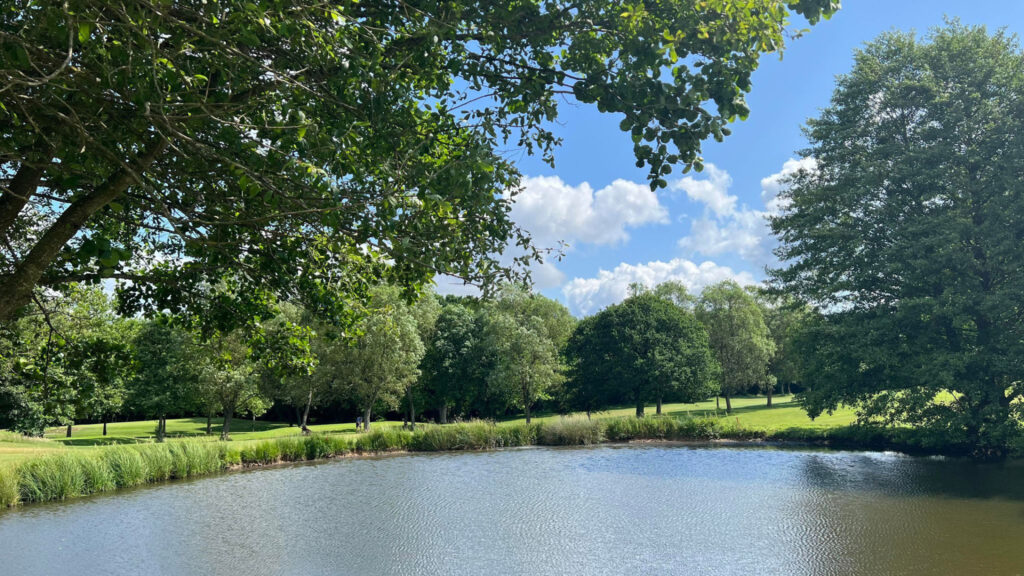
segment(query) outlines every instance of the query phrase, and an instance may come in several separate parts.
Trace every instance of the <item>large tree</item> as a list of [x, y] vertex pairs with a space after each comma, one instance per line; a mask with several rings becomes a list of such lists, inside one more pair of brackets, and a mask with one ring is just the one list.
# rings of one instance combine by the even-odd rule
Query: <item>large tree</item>
[[9, 322], [41, 286], [60, 287], [74, 281], [121, 278], [126, 309], [188, 310], [195, 290], [227, 280], [238, 298], [259, 309], [269, 291], [286, 300], [301, 294], [327, 309], [345, 308], [336, 295], [365, 297], [367, 287], [384, 279], [413, 290], [441, 272], [480, 282], [511, 275], [499, 256], [510, 241], [526, 249], [524, 259], [538, 256], [507, 216], [511, 198], [502, 193], [517, 188], [520, 174], [498, 151], [506, 144], [551, 158], [557, 139], [548, 129], [566, 97], [622, 116], [621, 129], [631, 134], [638, 165], [648, 167], [652, 188], [663, 187], [674, 165], [701, 168], [700, 141], [726, 136], [728, 121], [748, 114], [744, 98], [761, 54], [782, 49], [792, 11], [813, 21], [838, 9], [838, 0], [652, 1], [624, 4], [612, 0], [496, 2], [478, 0], [349, 2], [247, 0], [146, 2], [16, 0], [0, 12], [0, 179], [0, 322]]
[[818, 170], [798, 174], [782, 197], [788, 207], [771, 225], [782, 242], [778, 253], [786, 266], [773, 274], [776, 287], [817, 305], [826, 316], [810, 339], [816, 352], [802, 399], [813, 417], [842, 403], [857, 405], [863, 418], [935, 427], [983, 453], [1001, 451], [1010, 437], [1020, 433], [1020, 399], [1024, 393], [1024, 297], [1024, 183], [1024, 56], [1015, 38], [954, 22], [922, 38], [906, 33], [886, 33], [856, 53], [853, 70], [839, 79], [830, 105], [806, 127], [810, 145], [803, 155], [815, 158]]
[[692, 402], [704, 399], [714, 393], [717, 367], [708, 344], [708, 335], [692, 312], [650, 291], [637, 290], [635, 294], [619, 304], [609, 307], [581, 324], [570, 340], [568, 348], [573, 378], [569, 388], [570, 394], [588, 411], [623, 402], [634, 403], [637, 417], [643, 416], [647, 402], [655, 401], [659, 415], [664, 400]]
[[720, 381], [720, 393], [726, 400], [727, 414], [732, 412], [731, 397], [755, 387], [761, 389], [774, 384], [768, 372], [769, 365], [774, 353], [774, 345], [764, 321], [762, 311], [754, 297], [735, 282], [728, 280], [704, 288], [696, 305], [697, 316], [708, 331], [710, 346], [721, 369]]

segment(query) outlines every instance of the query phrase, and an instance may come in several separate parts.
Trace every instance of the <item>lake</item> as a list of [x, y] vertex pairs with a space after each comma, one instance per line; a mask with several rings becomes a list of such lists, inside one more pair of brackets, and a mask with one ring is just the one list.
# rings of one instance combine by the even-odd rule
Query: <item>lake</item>
[[816, 451], [752, 447], [641, 445], [390, 456], [256, 470], [165, 484], [62, 503], [28, 506], [0, 513], [0, 573], [23, 576], [42, 574], [577, 574], [995, 574], [1024, 574], [1024, 464], [989, 464], [882, 453]]

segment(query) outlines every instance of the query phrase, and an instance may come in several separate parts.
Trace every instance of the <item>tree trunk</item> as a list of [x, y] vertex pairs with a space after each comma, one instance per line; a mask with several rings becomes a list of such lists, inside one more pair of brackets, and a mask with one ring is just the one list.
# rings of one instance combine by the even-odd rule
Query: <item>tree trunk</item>
[[636, 402], [636, 418], [640, 418], [644, 417], [644, 408], [645, 410], [644, 404], [639, 398]]
[[72, 424], [68, 424], [66, 428], [66, 437], [71, 439], [72, 435]]
[[213, 410], [209, 408], [207, 412], [206, 429], [206, 435], [212, 435], [212, 418]]
[[251, 431], [254, 432], [256, 431], [256, 416], [254, 412], [252, 414], [252, 418]]
[[725, 395], [726, 405], [726, 410], [727, 414], [732, 414], [731, 399], [730, 395]]
[[370, 427], [370, 420], [372, 412], [372, 407], [367, 407], [364, 411], [364, 419], [363, 423], [364, 431], [369, 431]]
[[659, 396], [657, 399], [656, 414], [661, 416], [662, 412], [662, 398], [659, 394]]
[[440, 424], [447, 424], [447, 419], [448, 407], [446, 403], [441, 403], [438, 407], [439, 419]]
[[525, 407], [525, 419], [527, 424], [531, 424], [531, 417], [530, 404], [526, 402]]
[[719, 410], [720, 410], [720, 396], [718, 395], [716, 395], [716, 411]]
[[304, 432], [308, 431], [307, 424], [308, 426], [308, 417], [311, 407], [313, 396], [313, 390], [311, 387], [308, 394], [306, 406], [301, 418], [300, 425], [301, 430]]
[[103, 436], [107, 436], [107, 422], [105, 418], [104, 418], [102, 424], [103, 422], [103, 430], [102, 434]]
[[30, 302], [33, 292], [38, 285], [44, 273], [70, 240], [76, 235], [93, 215], [119, 196], [145, 172], [166, 147], [168, 142], [164, 137], [160, 138], [131, 163], [131, 169], [120, 168], [92, 191], [77, 198], [36, 241], [29, 251], [9, 275], [5, 275], [0, 282], [0, 293], [6, 296], [0, 300], [0, 324], [11, 320], [16, 312]]
[[767, 388], [767, 408], [772, 408], [772, 403], [773, 385], [769, 385]]
[[411, 391], [411, 387], [408, 387], [406, 391], [407, 391], [407, 395], [409, 407], [409, 415], [410, 429], [415, 431], [416, 419], [415, 421], [416, 416], [415, 407], [413, 397]]
[[230, 427], [231, 421], [233, 416], [234, 406], [224, 406], [224, 421], [222, 429], [221, 440], [224, 441], [230, 440], [229, 433], [230, 435]]
[[165, 431], [164, 422], [164, 416], [158, 416], [157, 435], [156, 441], [161, 444], [164, 440]]

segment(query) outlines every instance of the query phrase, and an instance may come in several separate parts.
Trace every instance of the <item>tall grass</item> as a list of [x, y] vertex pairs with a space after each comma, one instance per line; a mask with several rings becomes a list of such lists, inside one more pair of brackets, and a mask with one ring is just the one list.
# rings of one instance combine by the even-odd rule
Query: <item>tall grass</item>
[[20, 503], [20, 474], [18, 469], [13, 466], [0, 466], [0, 508], [15, 506]]
[[554, 446], [583, 445], [590, 445], [602, 442], [604, 438], [604, 424], [599, 420], [576, 417], [577, 418], [561, 418], [557, 420], [545, 422], [541, 429], [537, 443], [541, 445]]

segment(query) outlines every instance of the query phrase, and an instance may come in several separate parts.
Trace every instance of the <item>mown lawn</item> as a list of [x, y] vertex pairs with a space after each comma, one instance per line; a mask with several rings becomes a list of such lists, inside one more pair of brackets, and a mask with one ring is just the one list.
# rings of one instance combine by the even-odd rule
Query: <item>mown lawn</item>
[[[692, 415], [700, 417], [709, 416], [732, 420], [747, 429], [774, 431], [797, 428], [818, 430], [846, 426], [855, 420], [854, 410], [844, 408], [832, 415], [824, 415], [812, 421], [794, 400], [792, 396], [775, 396], [773, 408], [767, 409], [765, 397], [746, 397], [733, 399], [733, 414], [726, 416], [723, 402], [717, 411], [714, 399], [694, 404], [663, 404], [663, 413], [670, 416]], [[66, 428], [62, 427], [47, 430], [45, 439], [25, 439], [14, 434], [0, 431], [0, 465], [13, 463], [60, 450], [86, 450], [115, 444], [151, 442], [155, 440], [156, 420], [108, 423], [108, 436], [102, 436], [102, 424], [94, 424], [73, 426], [71, 438], [65, 438]], [[300, 428], [279, 422], [256, 421], [254, 430], [252, 420], [234, 419], [231, 425], [232, 441], [241, 442], [300, 435]], [[199, 417], [167, 420], [168, 440], [200, 439], [219, 440], [222, 421], [214, 420], [211, 435], [206, 435], [206, 418]], [[309, 426], [313, 431], [328, 434], [355, 434], [355, 422], [320, 424]], [[594, 418], [633, 416], [635, 407], [622, 407], [592, 414]], [[534, 421], [557, 420], [563, 416], [548, 413], [535, 416]], [[399, 421], [377, 421], [373, 427], [401, 426]], [[646, 407], [646, 414], [655, 415], [654, 405]], [[522, 422], [522, 417], [504, 420], [509, 423]]]

